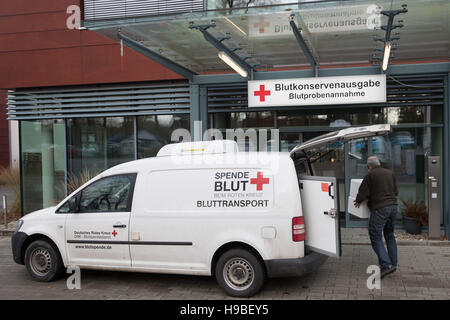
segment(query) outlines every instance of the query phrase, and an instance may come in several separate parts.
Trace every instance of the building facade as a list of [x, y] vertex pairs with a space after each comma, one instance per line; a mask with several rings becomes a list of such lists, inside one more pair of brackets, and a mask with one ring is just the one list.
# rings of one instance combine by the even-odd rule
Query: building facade
[[[19, 121], [22, 192], [22, 208], [24, 214], [56, 203], [65, 197], [74, 178], [95, 174], [122, 162], [153, 156], [163, 145], [171, 142], [171, 134], [178, 128], [193, 130], [195, 121], [202, 121], [202, 129], [215, 128], [224, 132], [229, 128], [256, 129], [279, 129], [279, 150], [288, 152], [296, 145], [324, 133], [344, 127], [388, 123], [394, 128], [388, 136], [353, 141], [334, 148], [316, 151], [324, 155], [316, 164], [318, 174], [337, 177], [339, 183], [340, 209], [348, 227], [367, 225], [367, 220], [361, 220], [345, 212], [351, 179], [365, 176], [365, 161], [369, 155], [377, 155], [385, 166], [395, 171], [399, 187], [399, 201], [428, 203], [427, 156], [440, 156], [443, 164], [439, 181], [441, 186], [441, 226], [448, 231], [449, 219], [449, 96], [449, 79], [450, 67], [448, 54], [449, 42], [438, 37], [434, 55], [429, 53], [427, 42], [421, 46], [411, 42], [407, 49], [418, 53], [405, 53], [405, 58], [391, 66], [387, 78], [387, 101], [382, 103], [328, 105], [284, 106], [257, 108], [248, 106], [247, 79], [231, 72], [208, 55], [209, 47], [186, 48], [188, 58], [184, 65], [198, 71], [190, 80], [180, 75], [179, 64], [173, 69], [163, 58], [183, 63], [183, 59], [161, 47], [176, 48], [177, 42], [201, 41], [171, 29], [182, 25], [185, 20], [170, 19], [166, 16], [170, 11], [159, 12], [166, 20], [141, 20], [142, 28], [113, 20], [138, 16], [130, 4], [127, 11], [115, 7], [103, 12], [106, 16], [94, 17], [88, 30], [67, 30], [68, 5], [84, 5], [75, 1], [21, 1], [0, 4], [1, 45], [0, 50], [1, 87], [8, 91], [9, 119]], [[333, 62], [321, 65], [316, 74], [308, 65], [296, 42], [291, 43], [283, 38], [284, 26], [274, 18], [274, 35], [268, 31], [254, 41], [250, 32], [260, 32], [265, 25], [259, 18], [268, 14], [262, 10], [246, 8], [247, 12], [238, 15], [242, 21], [255, 19], [246, 30], [248, 43], [238, 43], [253, 54], [249, 60], [271, 61], [270, 55], [280, 55], [285, 45], [285, 64], [267, 63], [253, 74], [255, 80], [380, 74], [380, 66], [362, 62], [360, 56], [347, 57], [351, 53], [340, 46], [326, 48], [327, 36], [333, 41], [337, 36], [331, 31], [319, 31], [308, 46], [315, 46], [321, 56]], [[158, 54], [152, 60], [135, 46], [126, 46], [109, 34], [128, 28], [130, 36], [140, 33], [140, 44], [160, 40], [160, 50], [147, 46]], [[203, 19], [221, 19], [220, 2], [204, 1], [201, 8], [194, 0], [187, 12], [203, 12]], [[358, 40], [341, 40], [356, 51], [367, 36], [360, 31], [350, 30]], [[96, 5], [95, 1], [84, 1], [85, 21], [90, 8]], [[244, 144], [241, 151], [258, 150], [258, 145]], [[311, 4], [310, 10], [319, 10], [324, 16], [322, 4]], [[105, 17], [113, 18], [106, 27], [98, 27]], [[352, 1], [352, 5], [369, 5], [366, 1]], [[239, 12], [225, 12], [231, 20]], [[258, 47], [259, 41], [266, 42], [268, 49]], [[315, 24], [306, 20], [305, 25], [314, 30]], [[284, 7], [274, 8], [270, 12], [286, 11]], [[278, 45], [272, 48], [271, 43], [280, 39]], [[297, 49], [298, 55], [286, 54]], [[335, 60], [344, 54], [344, 61]], [[443, 4], [444, 16], [448, 7]], [[399, 212], [398, 225], [402, 224]], [[160, 27], [168, 22], [169, 27]]]

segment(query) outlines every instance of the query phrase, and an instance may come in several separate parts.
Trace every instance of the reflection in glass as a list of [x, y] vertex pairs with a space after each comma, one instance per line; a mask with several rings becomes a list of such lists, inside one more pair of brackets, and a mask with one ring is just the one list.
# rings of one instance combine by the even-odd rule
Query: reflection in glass
[[267, 151], [278, 151], [278, 136], [272, 135], [271, 129], [274, 127], [274, 114], [270, 111], [264, 111], [260, 112], [245, 112], [217, 113], [211, 114], [210, 121], [210, 127], [221, 130], [224, 139], [234, 139], [238, 145], [239, 151], [244, 152]]
[[330, 110], [308, 111], [299, 111], [277, 112], [277, 117], [278, 127], [301, 127], [320, 126], [334, 128], [339, 128], [360, 125], [369, 125], [369, 113], [367, 110], [361, 111], [354, 109], [328, 109]]
[[71, 119], [67, 121], [67, 141], [68, 163], [68, 171], [75, 175], [80, 175], [84, 170], [88, 170], [93, 175], [121, 163], [134, 160], [134, 118], [130, 117], [113, 117], [109, 118], [87, 118]]
[[171, 141], [171, 138], [173, 131], [180, 128], [189, 130], [190, 126], [190, 118], [188, 114], [183, 115], [161, 115], [141, 116], [137, 117], [137, 155], [139, 159], [156, 156], [157, 152], [165, 145], [176, 141]]
[[118, 176], [108, 177], [95, 182], [83, 189], [80, 195], [80, 203], [79, 212], [125, 212], [129, 207], [129, 193], [132, 183], [132, 177], [127, 175], [120, 175]]
[[443, 119], [442, 114], [442, 106], [436, 105], [438, 106], [414, 106], [400, 107], [378, 108], [374, 108], [373, 120], [375, 124], [382, 123], [387, 123], [393, 125], [403, 124], [407, 124], [442, 123]]
[[274, 117], [273, 112], [269, 111], [264, 111], [260, 112], [242, 112], [220, 113], [216, 113], [212, 115], [213, 119], [213, 128], [219, 129], [232, 128], [273, 128], [274, 124]]
[[[442, 128], [431, 128], [395, 128], [391, 134], [383, 136], [366, 139], [360, 139], [349, 142], [349, 178], [363, 178], [367, 172], [365, 165], [368, 155], [376, 155], [380, 160], [383, 167], [393, 170], [395, 175], [399, 192], [398, 198], [399, 206], [401, 207], [401, 199], [407, 202], [424, 201], [426, 205], [428, 201], [427, 192], [427, 178], [426, 157], [430, 155], [437, 156], [442, 156]], [[397, 217], [398, 223], [401, 223], [401, 209], [400, 207]], [[360, 220], [351, 215], [351, 220]], [[353, 158], [351, 154], [357, 155]]]

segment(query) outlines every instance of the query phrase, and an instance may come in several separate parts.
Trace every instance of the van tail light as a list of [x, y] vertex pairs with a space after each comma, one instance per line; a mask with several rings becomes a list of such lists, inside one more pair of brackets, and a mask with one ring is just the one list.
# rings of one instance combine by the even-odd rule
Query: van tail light
[[305, 228], [304, 217], [294, 217], [292, 220], [292, 232], [293, 240], [294, 242], [305, 241]]

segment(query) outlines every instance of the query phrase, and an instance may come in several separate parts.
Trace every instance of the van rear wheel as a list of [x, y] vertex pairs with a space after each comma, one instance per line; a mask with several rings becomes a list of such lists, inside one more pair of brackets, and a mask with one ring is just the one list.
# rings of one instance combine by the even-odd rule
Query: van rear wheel
[[228, 295], [235, 297], [248, 297], [252, 296], [261, 290], [265, 281], [265, 273], [263, 265], [255, 255], [244, 249], [232, 249], [225, 252], [219, 259], [216, 266], [215, 273], [218, 284], [225, 290]]

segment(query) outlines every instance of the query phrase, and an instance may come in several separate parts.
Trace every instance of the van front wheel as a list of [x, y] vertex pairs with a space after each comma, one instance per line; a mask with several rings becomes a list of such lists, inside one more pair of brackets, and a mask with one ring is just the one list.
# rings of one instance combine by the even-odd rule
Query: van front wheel
[[255, 255], [244, 249], [233, 249], [224, 253], [218, 260], [215, 272], [217, 281], [222, 288], [226, 291], [228, 295], [236, 297], [250, 297], [260, 291], [264, 284], [265, 280], [265, 274], [263, 266], [259, 259]]
[[62, 274], [64, 267], [57, 249], [50, 243], [44, 240], [37, 240], [28, 246], [25, 252], [25, 264], [29, 273], [34, 280], [45, 282], [53, 280]]

